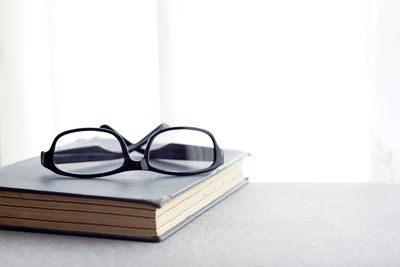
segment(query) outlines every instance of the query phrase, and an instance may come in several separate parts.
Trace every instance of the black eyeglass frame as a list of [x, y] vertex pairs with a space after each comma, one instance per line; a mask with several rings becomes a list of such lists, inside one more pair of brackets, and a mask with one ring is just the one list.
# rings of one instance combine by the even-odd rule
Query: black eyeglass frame
[[[181, 176], [194, 175], [209, 172], [223, 164], [224, 160], [223, 152], [218, 145], [214, 136], [208, 131], [202, 128], [182, 126], [170, 127], [166, 124], [162, 124], [137, 143], [133, 144], [126, 139], [113, 129], [107, 125], [103, 125], [99, 128], [78, 128], [65, 131], [56, 136], [50, 148], [47, 152], [41, 151], [41, 165], [57, 174], [78, 178], [93, 178], [107, 176], [126, 171], [139, 170], [151, 171], [163, 174]], [[84, 131], [94, 131], [108, 133], [114, 136], [119, 142], [121, 147], [124, 160], [123, 164], [118, 168], [114, 170], [102, 173], [90, 174], [78, 174], [66, 172], [58, 169], [54, 161], [54, 155], [57, 142], [61, 137], [71, 133], [80, 132]], [[156, 137], [160, 134], [172, 130], [193, 130], [202, 132], [208, 135], [212, 140], [214, 147], [214, 161], [210, 166], [200, 170], [184, 172], [176, 172], [159, 169], [154, 167], [149, 163], [150, 149], [151, 145]], [[128, 146], [132, 146], [129, 151], [138, 151], [143, 144], [147, 144], [145, 149], [143, 158], [139, 161], [132, 160], [129, 155], [128, 148]]]

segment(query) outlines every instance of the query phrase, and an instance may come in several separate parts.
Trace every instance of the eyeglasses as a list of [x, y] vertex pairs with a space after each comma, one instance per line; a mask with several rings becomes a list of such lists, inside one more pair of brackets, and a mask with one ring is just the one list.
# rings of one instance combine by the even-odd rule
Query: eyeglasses
[[193, 175], [211, 171], [223, 164], [223, 153], [212, 134], [208, 131], [200, 128], [190, 127], [170, 127], [166, 124], [161, 124], [138, 142], [134, 144], [130, 142], [109, 126], [105, 124], [98, 128], [81, 128], [64, 131], [56, 136], [48, 152], [41, 152], [41, 165], [58, 174], [80, 178], [91, 178], [105, 176], [132, 170], [146, 170], [171, 175]]

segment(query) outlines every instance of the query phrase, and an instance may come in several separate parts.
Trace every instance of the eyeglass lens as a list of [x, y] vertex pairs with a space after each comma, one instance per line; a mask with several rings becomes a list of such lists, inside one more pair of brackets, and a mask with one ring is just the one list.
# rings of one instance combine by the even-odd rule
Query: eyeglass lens
[[57, 141], [54, 154], [54, 162], [57, 168], [65, 172], [73, 174], [96, 174], [103, 173], [115, 170], [122, 166], [124, 162], [124, 159], [121, 146], [117, 138], [113, 135], [109, 133], [96, 131], [81, 131], [67, 134], [63, 136]]
[[149, 148], [149, 165], [157, 169], [173, 172], [184, 172], [199, 171], [210, 167], [214, 161], [214, 143], [209, 135], [200, 131], [187, 129], [181, 129], [177, 130], [171, 130], [160, 133], [154, 139]]

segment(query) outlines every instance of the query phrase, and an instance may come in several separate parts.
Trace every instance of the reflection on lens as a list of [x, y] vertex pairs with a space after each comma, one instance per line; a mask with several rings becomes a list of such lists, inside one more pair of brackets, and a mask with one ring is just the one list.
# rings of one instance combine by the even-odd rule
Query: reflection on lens
[[54, 154], [54, 162], [57, 168], [65, 172], [76, 174], [99, 174], [115, 170], [122, 166], [124, 161], [121, 145], [116, 137], [108, 133], [96, 131], [81, 131], [67, 134], [63, 136], [57, 141]]
[[160, 170], [175, 172], [190, 172], [203, 170], [211, 166], [214, 161], [214, 145], [210, 136], [200, 131], [187, 129], [177, 130], [173, 130], [165, 131], [155, 137], [149, 149], [149, 165]]

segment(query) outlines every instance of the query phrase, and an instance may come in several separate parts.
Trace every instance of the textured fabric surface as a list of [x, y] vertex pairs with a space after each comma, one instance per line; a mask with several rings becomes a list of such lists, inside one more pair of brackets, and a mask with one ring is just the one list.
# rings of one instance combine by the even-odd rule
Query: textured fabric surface
[[250, 184], [201, 216], [166, 240], [160, 243], [149, 243], [24, 232], [0, 230], [0, 266], [190, 266], [400, 266], [400, 185], [386, 184]]

